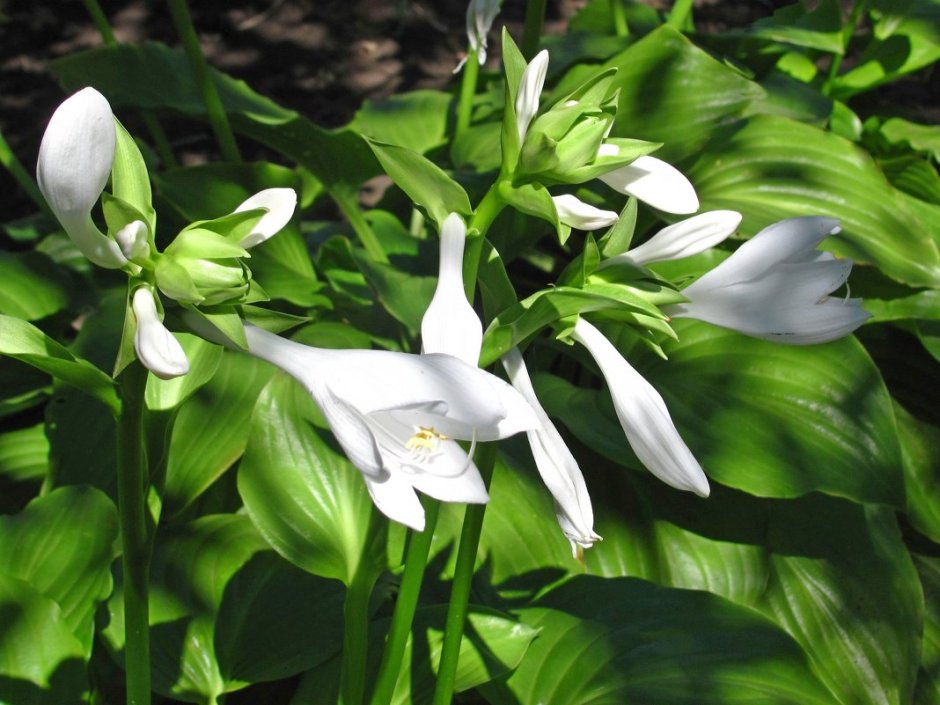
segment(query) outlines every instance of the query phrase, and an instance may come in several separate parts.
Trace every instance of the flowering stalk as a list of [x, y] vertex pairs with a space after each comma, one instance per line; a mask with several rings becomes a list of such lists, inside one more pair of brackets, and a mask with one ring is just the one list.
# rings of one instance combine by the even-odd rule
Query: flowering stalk
[[477, 86], [479, 71], [479, 65], [477, 59], [477, 50], [471, 49], [468, 54], [463, 70], [460, 94], [457, 109], [457, 114], [455, 130], [455, 139], [459, 139], [466, 132], [470, 125], [473, 101]]

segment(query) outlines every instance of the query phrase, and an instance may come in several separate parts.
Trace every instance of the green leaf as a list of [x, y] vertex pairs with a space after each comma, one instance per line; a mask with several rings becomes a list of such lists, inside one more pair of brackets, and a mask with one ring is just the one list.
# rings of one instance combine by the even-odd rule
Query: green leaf
[[151, 236], [156, 232], [156, 216], [152, 203], [150, 180], [145, 162], [133, 138], [119, 121], [115, 120], [116, 143], [115, 156], [112, 166], [111, 179], [113, 196], [129, 204], [143, 215]]
[[449, 214], [454, 212], [467, 215], [472, 211], [469, 199], [463, 188], [439, 167], [422, 155], [406, 148], [370, 140], [369, 144], [385, 171], [414, 203], [424, 208], [440, 227]]
[[393, 95], [382, 101], [366, 100], [348, 127], [358, 132], [368, 139], [395, 145], [423, 154], [445, 143], [447, 138], [447, 123], [453, 98], [450, 94], [431, 90], [420, 90]]
[[65, 309], [71, 297], [71, 285], [61, 269], [43, 254], [33, 252], [22, 254], [16, 254], [0, 251], [0, 313], [31, 321], [41, 319]]
[[746, 30], [746, 34], [766, 39], [839, 55], [844, 53], [842, 33], [842, 14], [840, 4], [835, 0], [821, 0], [814, 9], [808, 10], [807, 3], [797, 2], [775, 10], [772, 17], [758, 19]]
[[908, 147], [914, 150], [929, 153], [935, 161], [940, 162], [940, 126], [934, 125], [924, 125], [908, 121], [902, 118], [892, 117], [885, 121], [880, 128], [880, 133], [889, 143]]
[[936, 542], [940, 543], [940, 429], [933, 425], [919, 420], [895, 402], [894, 411], [897, 419], [906, 484], [907, 506], [908, 516], [913, 526]]
[[241, 457], [245, 449], [253, 407], [261, 390], [271, 377], [272, 367], [246, 355], [225, 351], [218, 362], [216, 372], [207, 383], [192, 391], [191, 395], [180, 408], [175, 420], [169, 443], [169, 459], [163, 498], [165, 513], [169, 516], [177, 515], [198, 497]]
[[762, 616], [709, 594], [664, 588], [634, 579], [613, 579], [579, 576], [550, 591], [532, 606], [518, 610], [523, 623], [541, 630], [520, 665], [503, 686], [483, 687], [488, 700], [495, 705], [565, 705], [592, 702], [662, 704], [752, 702], [797, 705], [835, 705], [836, 701], [813, 675], [800, 648], [784, 633]]
[[222, 355], [222, 348], [190, 334], [178, 333], [174, 335], [182, 346], [190, 365], [190, 371], [185, 375], [168, 380], [163, 380], [153, 375], [148, 376], [146, 390], [146, 406], [152, 410], [166, 410], [174, 408], [187, 399], [212, 378], [215, 373]]
[[384, 263], [379, 263], [353, 250], [356, 262], [368, 281], [375, 289], [378, 300], [394, 318], [405, 325], [413, 334], [420, 329], [422, 319], [433, 296], [437, 283], [437, 277], [416, 275]]
[[24, 362], [73, 386], [101, 401], [115, 414], [119, 408], [119, 402], [114, 383], [111, 378], [86, 361], [76, 358], [65, 348], [47, 336], [36, 327], [20, 319], [0, 314], [0, 353]]
[[507, 180], [499, 182], [499, 195], [510, 205], [523, 213], [539, 218], [548, 222], [554, 227], [562, 244], [566, 241], [571, 231], [570, 227], [562, 225], [558, 218], [558, 214], [550, 193], [546, 187], [540, 183], [524, 184], [516, 186]]
[[940, 701], [940, 607], [940, 559], [921, 556], [915, 556], [915, 564], [918, 570], [923, 588], [927, 610], [924, 629], [920, 667], [914, 701], [921, 705], [937, 705]]
[[909, 319], [917, 319], [936, 320], [940, 319], [940, 291], [934, 290], [925, 290], [906, 296], [888, 299], [865, 297], [864, 302], [864, 308], [873, 315], [873, 321], [878, 322], [893, 321]]
[[262, 392], [252, 417], [247, 449], [239, 468], [238, 487], [250, 517], [266, 540], [282, 555], [296, 565], [313, 574], [342, 580], [348, 585], [363, 566], [381, 570], [385, 564], [384, 557], [377, 555], [378, 543], [371, 527], [372, 503], [360, 474], [335, 446], [310, 395], [292, 379], [284, 375], [276, 375]]
[[50, 487], [59, 487], [78, 484], [89, 484], [107, 493], [113, 501], [117, 502], [116, 428], [115, 418], [102, 403], [68, 387], [56, 388], [47, 412], [48, 416], [47, 429], [50, 445], [50, 469], [48, 480]]
[[62, 623], [68, 627], [82, 646], [84, 657], [90, 656], [94, 630], [93, 617], [98, 604], [110, 595], [112, 584], [110, 565], [115, 556], [118, 533], [117, 511], [111, 501], [102, 492], [86, 486], [72, 486], [58, 489], [34, 500], [18, 515], [0, 517], [0, 575], [23, 580], [59, 606]]
[[752, 233], [782, 218], [813, 214], [834, 216], [841, 220], [843, 232], [827, 240], [827, 248], [842, 256], [877, 265], [889, 276], [904, 283], [923, 286], [940, 286], [940, 255], [931, 235], [937, 231], [934, 224], [922, 221], [895, 189], [890, 186], [867, 152], [839, 137], [807, 125], [779, 117], [761, 116], [750, 119], [745, 125], [718, 135], [706, 146], [687, 173], [695, 185], [704, 210], [730, 208], [743, 213], [742, 232]]
[[0, 434], [0, 477], [8, 478], [16, 482], [43, 479], [48, 471], [49, 443], [45, 433], [44, 424], [40, 423], [27, 428], [9, 431]]

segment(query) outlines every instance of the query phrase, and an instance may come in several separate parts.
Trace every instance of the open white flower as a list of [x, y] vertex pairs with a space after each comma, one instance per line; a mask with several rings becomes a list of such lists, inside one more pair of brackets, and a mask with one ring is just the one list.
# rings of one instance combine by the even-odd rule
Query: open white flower
[[545, 81], [549, 58], [548, 50], [541, 50], [526, 67], [521, 78], [515, 106], [518, 134], [520, 144], [524, 143], [527, 130], [532, 120], [538, 112], [539, 100]]
[[560, 222], [573, 228], [586, 231], [591, 231], [610, 226], [617, 221], [619, 214], [613, 211], [603, 210], [590, 205], [569, 194], [551, 197]]
[[134, 340], [134, 346], [138, 358], [144, 366], [160, 379], [167, 380], [187, 374], [190, 368], [185, 352], [177, 339], [163, 324], [156, 307], [155, 294], [150, 288], [143, 286], [136, 289], [132, 296], [132, 308], [137, 324]]
[[[664, 161], [651, 156], [646, 155], [639, 157], [629, 164], [615, 169], [597, 177], [602, 181], [620, 193], [633, 196], [661, 211], [677, 214], [691, 214], [699, 209], [699, 202], [692, 183], [676, 168]], [[614, 144], [606, 143], [601, 145], [597, 156], [616, 156], [620, 149]]]
[[249, 249], [264, 242], [285, 227], [293, 215], [297, 202], [297, 194], [292, 188], [269, 188], [261, 191], [248, 198], [235, 209], [235, 213], [261, 208], [265, 208], [269, 211], [263, 215], [249, 234], [244, 237], [239, 244], [243, 249]]
[[734, 232], [740, 224], [742, 217], [738, 212], [726, 210], [706, 212], [680, 221], [661, 230], [644, 243], [626, 252], [603, 261], [597, 269], [601, 269], [623, 263], [643, 265], [653, 262], [679, 259], [697, 254], [711, 248], [723, 241]]
[[577, 557], [579, 548], [588, 548], [602, 538], [593, 531], [594, 516], [591, 501], [580, 467], [558, 431], [538, 401], [521, 354], [517, 348], [512, 348], [501, 359], [513, 385], [523, 396], [532, 408], [539, 422], [538, 427], [527, 431], [527, 436], [538, 471], [555, 502], [556, 517], [565, 535], [571, 543], [573, 555]]
[[489, 373], [447, 354], [417, 355], [381, 350], [334, 350], [314, 348], [290, 341], [251, 325], [244, 327], [250, 353], [279, 367], [302, 383], [318, 404], [349, 460], [362, 472], [375, 505], [387, 516], [416, 530], [424, 530], [424, 513], [414, 489], [443, 501], [485, 503], [488, 498], [484, 484], [470, 457], [455, 441], [495, 441], [535, 427], [538, 422], [526, 401], [513, 387]]
[[458, 214], [452, 213], [445, 220], [441, 231], [439, 276], [437, 286], [431, 302], [422, 320], [422, 352], [427, 353], [443, 353], [455, 356], [473, 366], [477, 365], [482, 344], [483, 334], [481, 321], [468, 300], [464, 289], [462, 268], [466, 231], [465, 225]]
[[642, 464], [661, 480], [678, 489], [692, 491], [701, 496], [707, 496], [710, 490], [707, 479], [699, 464], [679, 434], [660, 395], [626, 360], [614, 346], [599, 330], [582, 318], [578, 319], [572, 334], [574, 339], [585, 346], [597, 363], [608, 384], [616, 413], [629, 443]]
[[682, 291], [691, 301], [670, 306], [663, 310], [670, 316], [695, 318], [756, 337], [791, 344], [812, 344], [830, 341], [848, 335], [871, 317], [861, 306], [861, 299], [831, 299], [828, 295], [846, 282], [852, 267], [852, 260], [835, 258], [831, 253], [817, 251], [816, 247], [825, 237], [840, 232], [838, 220], [822, 217], [800, 217], [782, 221], [766, 228], [742, 245], [728, 258]]
[[114, 118], [108, 101], [94, 88], [85, 88], [64, 101], [54, 113], [45, 131], [40, 148], [37, 166], [38, 185], [50, 208], [74, 243], [91, 262], [102, 267], [116, 269], [127, 265], [128, 261], [117, 243], [99, 230], [92, 219], [91, 212], [101, 195], [110, 175], [116, 147], [116, 136]]

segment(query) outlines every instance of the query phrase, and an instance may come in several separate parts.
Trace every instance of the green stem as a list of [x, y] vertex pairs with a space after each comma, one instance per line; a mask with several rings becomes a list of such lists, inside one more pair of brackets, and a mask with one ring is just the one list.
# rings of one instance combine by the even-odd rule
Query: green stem
[[240, 162], [242, 159], [224, 108], [210, 74], [209, 67], [201, 48], [186, 0], [167, 0], [176, 29], [188, 58], [205, 105], [209, 121], [223, 156], [227, 161]]
[[537, 52], [543, 27], [546, 7], [546, 0], [529, 0], [526, 4], [526, 12], [522, 43], [522, 52], [524, 57], [527, 62], [531, 61]]
[[693, 0], [676, 0], [672, 8], [668, 14], [666, 23], [677, 30], [694, 29], [692, 18]]
[[148, 589], [150, 556], [146, 512], [147, 469], [142, 437], [143, 428], [144, 394], [148, 373], [138, 360], [128, 366], [119, 378], [122, 406], [118, 421], [117, 435], [118, 495], [123, 553], [122, 559], [125, 621], [125, 661], [127, 700], [128, 705], [149, 705], [151, 696]]
[[340, 684], [340, 705], [361, 705], [364, 697], [368, 646], [369, 603], [374, 581], [370, 571], [360, 568], [348, 586], [344, 606], [344, 638]]
[[343, 214], [350, 224], [363, 247], [372, 259], [377, 262], [388, 263], [388, 258], [381, 243], [364, 216], [355, 197], [350, 194], [333, 191], [331, 195]]
[[[454, 578], [448, 610], [435, 691], [432, 705], [452, 705], [461, 641], [468, 611], [471, 585], [486, 506], [486, 504], [467, 505], [459, 543]], [[475, 462], [488, 486], [492, 475], [497, 453], [497, 444], [487, 442], [479, 447]]]
[[837, 78], [846, 51], [867, 4], [864, 0], [857, 0], [853, 5], [850, 15], [845, 25], [843, 26], [841, 35], [842, 39], [843, 53], [834, 55], [830, 63], [826, 79], [823, 88], [824, 95], [830, 96], [834, 84]]
[[105, 45], [110, 47], [117, 46], [118, 43], [111, 27], [103, 10], [97, 0], [83, 0], [86, 9], [91, 17], [93, 22], [101, 35]]
[[411, 532], [405, 562], [405, 566], [389, 630], [370, 705], [387, 705], [391, 702], [398, 677], [403, 656], [415, 614], [428, 556], [439, 513], [440, 503], [432, 499], [424, 501], [426, 522], [424, 532]]
[[457, 119], [455, 133], [455, 138], [460, 138], [470, 126], [471, 116], [478, 79], [479, 69], [477, 50], [470, 48], [465, 64], [464, 63], [460, 95], [457, 110]]
[[35, 181], [11, 149], [1, 130], [0, 133], [0, 162], [7, 170], [31, 200], [45, 213], [55, 221], [55, 218], [51, 212]]
[[629, 29], [624, 8], [623, 0], [610, 0], [610, 6], [614, 29], [617, 37], [625, 37], [629, 35]]
[[499, 193], [499, 185], [502, 180], [501, 175], [487, 192], [476, 209], [468, 225], [468, 235], [463, 270], [465, 289], [469, 302], [474, 300], [477, 279], [486, 233], [497, 216], [507, 204]]

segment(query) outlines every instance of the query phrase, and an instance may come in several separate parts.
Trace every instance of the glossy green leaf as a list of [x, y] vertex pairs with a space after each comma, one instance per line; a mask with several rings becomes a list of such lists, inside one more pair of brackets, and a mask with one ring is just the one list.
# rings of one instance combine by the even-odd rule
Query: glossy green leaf
[[704, 210], [730, 208], [745, 215], [741, 230], [751, 234], [782, 218], [807, 215], [827, 215], [839, 218], [844, 231], [826, 241], [826, 249], [861, 262], [874, 263], [887, 275], [899, 281], [920, 286], [940, 286], [940, 255], [932, 236], [938, 225], [922, 220], [889, 184], [869, 155], [851, 142], [808, 125], [775, 116], [761, 116], [750, 119], [744, 126], [720, 134], [711, 140], [686, 173], [695, 185]]
[[113, 380], [88, 362], [75, 357], [65, 348], [47, 336], [36, 327], [20, 319], [0, 314], [0, 354], [10, 356], [58, 378], [103, 402], [112, 410], [117, 411], [119, 403]]
[[69, 387], [57, 387], [48, 408], [47, 432], [50, 444], [50, 461], [49, 483], [51, 487], [60, 487], [77, 484], [89, 484], [105, 492], [113, 501], [117, 502], [116, 476], [117, 472], [115, 435], [116, 431], [115, 419], [103, 404]]
[[651, 705], [681, 705], [685, 703], [761, 703], [815, 705], [838, 703], [811, 673], [804, 654], [790, 638], [766, 618], [707, 593], [662, 588], [636, 579], [607, 579], [580, 575], [549, 592], [532, 606], [518, 610], [523, 623], [541, 630], [519, 667], [502, 686], [483, 687], [488, 700], [495, 705], [564, 705], [636, 702]]
[[34, 252], [19, 254], [0, 251], [0, 313], [31, 321], [41, 319], [60, 311], [68, 305], [70, 299], [71, 287], [67, 277], [49, 258], [42, 254]]
[[190, 334], [177, 333], [175, 336], [182, 346], [190, 365], [190, 370], [186, 375], [168, 380], [163, 380], [153, 375], [148, 376], [146, 391], [146, 405], [151, 410], [170, 410], [184, 401], [210, 380], [216, 372], [222, 355], [222, 348]]
[[906, 482], [907, 508], [909, 519], [916, 529], [940, 544], [940, 429], [933, 425], [919, 420], [895, 402], [894, 409], [897, 420]]
[[385, 171], [416, 205], [423, 207], [440, 227], [448, 215], [454, 212], [466, 215], [472, 212], [469, 199], [464, 189], [438, 166], [422, 155], [409, 149], [390, 144], [370, 140], [369, 144]]
[[238, 487], [250, 517], [266, 540], [282, 555], [296, 565], [313, 574], [343, 580], [347, 585], [361, 568], [372, 566], [379, 570], [385, 565], [384, 557], [378, 556], [374, 532], [371, 528], [372, 503], [359, 471], [349, 463], [330, 436], [311, 397], [300, 385], [286, 375], [276, 375], [262, 392], [252, 417], [247, 449], [239, 468]]
[[256, 399], [271, 376], [273, 370], [267, 365], [246, 355], [225, 351], [211, 380], [196, 391], [180, 408], [174, 423], [169, 445], [169, 460], [164, 491], [164, 511], [171, 516], [180, 512], [202, 493], [242, 456], [247, 440], [251, 415]]
[[87, 688], [87, 680], [82, 662], [85, 650], [64, 620], [60, 609], [56, 603], [25, 582], [0, 572], [0, 702], [12, 705], [75, 705], [86, 701], [83, 695]]
[[[289, 677], [332, 656], [341, 647], [343, 585], [304, 574], [272, 553], [247, 517], [238, 515], [210, 515], [178, 528], [160, 532], [151, 570], [151, 630], [154, 689], [167, 696], [194, 703], [215, 703], [221, 694], [238, 690], [251, 683]], [[111, 621], [103, 633], [114, 651], [123, 649], [123, 606], [120, 588], [109, 603]]]
[[90, 654], [94, 630], [93, 619], [96, 608], [110, 593], [112, 585], [110, 566], [115, 556], [118, 531], [116, 508], [104, 494], [86, 485], [61, 488], [34, 500], [20, 514], [0, 517], [0, 574], [24, 581], [58, 605], [62, 621], [72, 632], [82, 646], [86, 659]]
[[935, 320], [940, 319], [940, 290], [923, 290], [908, 296], [886, 299], [865, 297], [864, 306], [866, 310], [872, 313], [874, 322], [891, 321], [910, 319], [922, 319]]
[[844, 53], [842, 33], [842, 13], [840, 5], [837, 0], [822, 0], [811, 10], [801, 2], [795, 2], [775, 10], [772, 17], [757, 20], [747, 30], [748, 34], [766, 39], [840, 55]]
[[925, 125], [911, 122], [902, 118], [892, 117], [885, 121], [879, 129], [880, 134], [890, 143], [909, 147], [911, 149], [929, 153], [936, 161], [940, 162], [940, 125]]
[[940, 560], [934, 557], [915, 556], [915, 562], [924, 590], [925, 602], [927, 609], [924, 627], [921, 658], [914, 701], [920, 705], [937, 705], [940, 701]]
[[453, 98], [450, 94], [432, 90], [420, 90], [394, 95], [382, 101], [366, 100], [348, 127], [362, 134], [366, 138], [400, 146], [421, 154], [441, 145], [446, 141], [448, 116]]
[[0, 433], [0, 476], [16, 481], [35, 480], [44, 478], [48, 470], [49, 443], [45, 433], [44, 424], [41, 423], [30, 427]]
[[358, 265], [368, 281], [375, 289], [378, 300], [395, 319], [407, 326], [415, 334], [420, 328], [422, 319], [433, 296], [437, 283], [437, 277], [416, 275], [386, 264], [374, 262], [372, 259], [354, 252]]

